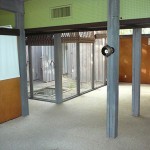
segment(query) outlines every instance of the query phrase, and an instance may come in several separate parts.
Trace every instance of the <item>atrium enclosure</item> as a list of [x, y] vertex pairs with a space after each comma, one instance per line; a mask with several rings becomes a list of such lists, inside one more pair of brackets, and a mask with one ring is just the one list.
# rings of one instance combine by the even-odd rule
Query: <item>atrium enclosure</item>
[[[66, 101], [101, 87], [107, 84], [107, 92], [106, 133], [108, 138], [116, 138], [118, 134], [119, 92], [119, 80], [122, 82], [132, 82], [132, 116], [136, 117], [140, 117], [140, 84], [145, 83], [149, 84], [150, 72], [148, 58], [149, 56], [150, 42], [149, 32], [145, 35], [142, 34], [142, 29], [146, 28], [150, 28], [150, 1], [148, 0], [89, 0], [13, 0], [0, 0], [0, 56], [1, 60], [0, 69], [0, 100], [0, 119], [1, 123], [22, 116], [29, 116], [28, 95], [31, 99], [35, 99], [60, 104]], [[107, 57], [102, 56], [101, 50], [104, 45], [108, 45], [112, 49], [114, 49], [114, 53]], [[119, 29], [133, 29], [133, 34], [124, 36], [119, 34]], [[9, 48], [11, 52], [9, 56]], [[11, 70], [5, 68], [12, 68]]]
[[[106, 67], [105, 57], [101, 53], [101, 49], [106, 43], [106, 34], [103, 38], [96, 39], [94, 35], [94, 31], [88, 32], [76, 32], [64, 33], [61, 35], [62, 51], [61, 60], [62, 58], [62, 97], [64, 101], [95, 89], [105, 85], [106, 84], [105, 65]], [[41, 100], [45, 99], [47, 101], [56, 102], [55, 95], [56, 91], [55, 90], [55, 74], [54, 41], [53, 39], [54, 35], [50, 34], [44, 35], [35, 35], [26, 37], [27, 51], [27, 57], [28, 79], [30, 86], [29, 85], [30, 91], [29, 97], [32, 98]], [[79, 48], [80, 53], [78, 58], [77, 57], [77, 48]], [[77, 75], [77, 72], [80, 72], [80, 75]], [[104, 33], [102, 31], [98, 33]], [[78, 79], [81, 82], [77, 82]], [[79, 59], [81, 60], [79, 61], [76, 60]], [[31, 72], [29, 68], [31, 68]]]

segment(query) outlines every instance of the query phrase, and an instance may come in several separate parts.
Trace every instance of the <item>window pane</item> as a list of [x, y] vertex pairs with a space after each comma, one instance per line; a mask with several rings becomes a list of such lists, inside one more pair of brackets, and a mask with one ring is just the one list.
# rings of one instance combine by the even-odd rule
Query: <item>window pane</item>
[[73, 96], [77, 94], [77, 85], [76, 80], [77, 76], [76, 67], [76, 43], [66, 43], [62, 44], [62, 52], [63, 50], [62, 61], [63, 61], [62, 64], [63, 64], [62, 66], [63, 68], [62, 67], [63, 72], [62, 79], [62, 87], [63, 99]]
[[81, 93], [89, 90], [92, 89], [92, 43], [80, 43], [80, 91]]

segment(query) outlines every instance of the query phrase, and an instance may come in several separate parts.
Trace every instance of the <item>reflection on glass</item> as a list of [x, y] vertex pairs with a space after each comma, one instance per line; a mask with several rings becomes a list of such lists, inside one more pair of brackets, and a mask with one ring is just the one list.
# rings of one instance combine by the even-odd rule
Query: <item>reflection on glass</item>
[[63, 99], [73, 96], [77, 94], [77, 90], [76, 77], [76, 43], [65, 43], [63, 44], [62, 45], [62, 49], [63, 53], [62, 58], [62, 65], [63, 63], [62, 68], [63, 66], [62, 71], [63, 71], [62, 78], [62, 87]]
[[103, 55], [102, 56], [101, 51], [102, 47], [106, 45], [106, 38], [102, 38], [100, 39], [96, 39], [95, 42], [95, 47], [94, 51], [95, 49], [94, 54], [95, 56], [94, 69], [95, 67], [94, 76], [95, 74], [94, 79], [94, 87], [99, 87], [103, 85], [104, 85], [105, 75], [105, 59]]
[[92, 89], [92, 63], [93, 65], [92, 60], [92, 43], [80, 43], [80, 91], [81, 93], [89, 90]]
[[33, 82], [33, 92], [34, 98], [37, 98], [41, 100], [46, 100], [55, 101], [55, 80], [54, 63], [54, 46], [32, 46], [32, 64]]

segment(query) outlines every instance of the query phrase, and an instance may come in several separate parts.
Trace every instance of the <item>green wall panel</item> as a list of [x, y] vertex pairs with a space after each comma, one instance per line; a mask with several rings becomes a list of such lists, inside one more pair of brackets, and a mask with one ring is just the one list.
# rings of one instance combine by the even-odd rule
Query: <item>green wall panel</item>
[[[107, 6], [107, 1], [105, 0], [60, 0], [62, 1], [58, 0], [34, 0], [30, 1], [27, 1], [25, 4], [25, 13], [26, 11], [25, 18], [25, 24], [26, 28], [39, 27], [54, 26], [72, 24], [76, 24], [93, 22], [102, 21], [106, 21], [107, 15], [107, 10], [105, 9]], [[53, 19], [52, 17], [51, 19], [50, 9], [59, 6], [63, 6], [66, 5], [71, 5], [72, 10], [71, 13], [71, 17]]]
[[15, 24], [15, 17], [14, 13], [9, 12], [1, 10], [0, 11], [0, 26], [8, 25], [12, 25], [14, 28]]
[[[40, 27], [53, 26], [65, 25], [74, 24], [88, 23], [95, 22], [99, 22], [106, 21], [107, 19], [107, 0], [32, 0], [26, 2], [25, 7], [26, 12], [25, 19], [25, 27], [28, 28]], [[122, 17], [122, 19], [129, 19], [146, 18], [150, 18], [150, 0], [120, 0], [120, 17]], [[67, 18], [51, 19], [50, 14], [50, 9], [59, 6], [67, 5], [70, 4], [72, 8], [72, 16]]]
[[120, 15], [122, 18], [123, 19], [129, 19], [144, 18], [150, 18], [150, 0], [120, 0]]
[[[74, 24], [88, 23], [95, 22], [99, 22], [106, 21], [107, 19], [107, 0], [30, 0], [25, 2], [25, 28], [32, 28], [43, 27], [56, 26]], [[120, 0], [120, 16], [123, 20], [126, 19], [148, 18], [150, 18], [150, 0]], [[66, 5], [71, 5], [72, 11], [71, 10], [71, 15], [70, 17], [53, 19], [51, 18], [50, 9], [56, 7], [60, 6], [64, 6]], [[10, 24], [14, 26], [14, 17], [12, 14], [8, 13], [1, 13], [1, 10], [0, 12], [0, 25], [6, 25]]]

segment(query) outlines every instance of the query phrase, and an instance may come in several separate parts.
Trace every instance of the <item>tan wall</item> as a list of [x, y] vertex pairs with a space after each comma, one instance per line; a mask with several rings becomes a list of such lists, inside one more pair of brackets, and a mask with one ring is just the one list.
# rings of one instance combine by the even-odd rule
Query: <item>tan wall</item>
[[[127, 82], [131, 83], [132, 81], [132, 38], [131, 36], [129, 37], [121, 37], [120, 40], [120, 68], [119, 78], [120, 82]], [[141, 73], [141, 83], [146, 84], [150, 84], [150, 45], [148, 45], [148, 38], [146, 37], [142, 37], [142, 56]]]
[[0, 123], [3, 123], [4, 122], [18, 117], [21, 116], [21, 104], [20, 87], [20, 78], [16, 78], [12, 79], [4, 80], [0, 81]]

